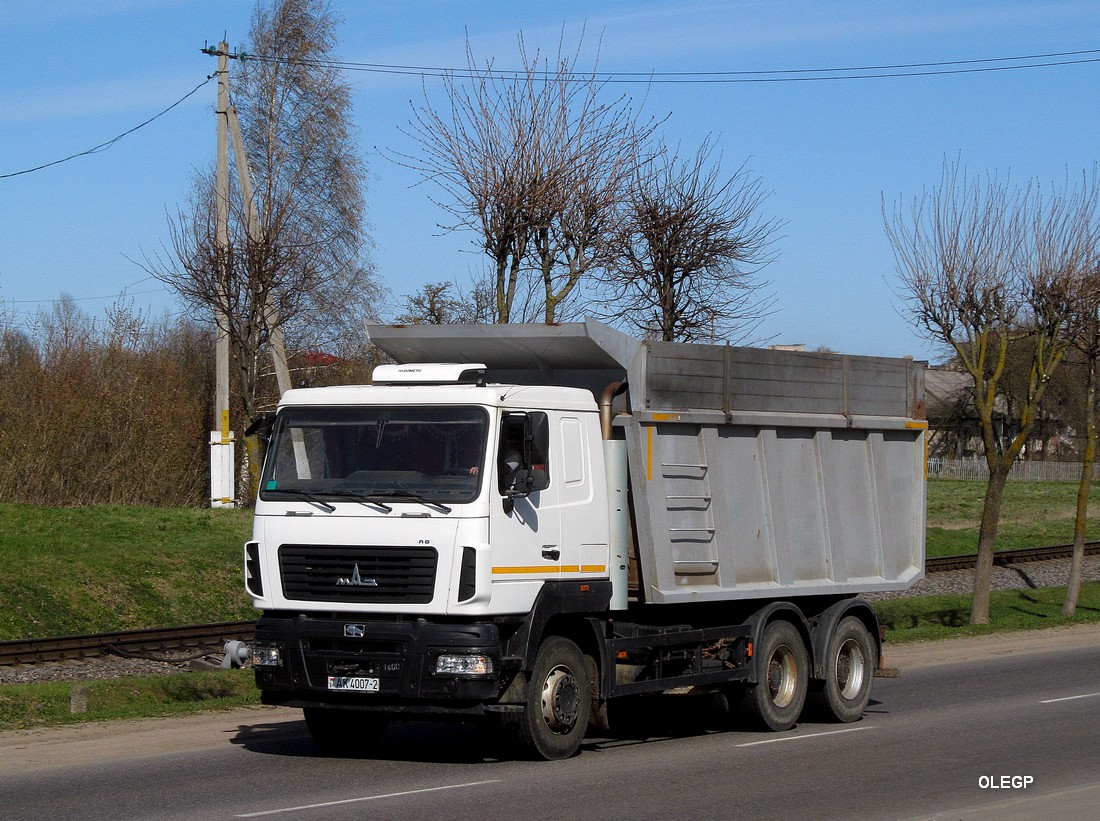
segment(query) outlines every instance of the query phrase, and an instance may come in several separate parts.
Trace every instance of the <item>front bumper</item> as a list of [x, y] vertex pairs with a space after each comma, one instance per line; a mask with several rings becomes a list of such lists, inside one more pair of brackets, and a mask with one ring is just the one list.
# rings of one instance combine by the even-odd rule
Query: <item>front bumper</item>
[[[264, 703], [302, 707], [329, 706], [414, 714], [481, 713], [485, 705], [498, 700], [508, 673], [502, 670], [502, 656], [498, 626], [490, 623], [438, 623], [423, 621], [375, 621], [295, 615], [286, 617], [266, 615], [257, 622], [255, 644], [278, 647], [282, 662], [280, 666], [255, 667], [255, 676]], [[476, 654], [492, 658], [492, 673], [477, 675], [433, 673], [439, 655]], [[329, 687], [329, 676], [378, 679], [377, 691], [363, 692], [331, 691]]]

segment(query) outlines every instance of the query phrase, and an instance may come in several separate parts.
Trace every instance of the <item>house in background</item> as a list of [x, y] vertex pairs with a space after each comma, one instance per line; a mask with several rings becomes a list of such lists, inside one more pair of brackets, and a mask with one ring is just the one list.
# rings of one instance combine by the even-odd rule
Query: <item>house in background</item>
[[[973, 402], [973, 381], [971, 375], [949, 364], [927, 368], [925, 383], [929, 437], [928, 457], [943, 459], [976, 459], [984, 455], [981, 427]], [[1076, 444], [1077, 432], [1071, 424], [1072, 415], [1060, 390], [1050, 391], [1042, 407], [1031, 438], [1021, 453], [1021, 460], [1064, 460], [1075, 461], [1081, 458]], [[1004, 449], [1019, 431], [1018, 414], [1011, 413], [1009, 401], [999, 394], [994, 405], [994, 428], [998, 447]]]
[[[925, 390], [929, 428], [928, 454], [930, 458], [953, 459], [975, 458], [984, 454], [981, 426], [973, 402], [973, 380], [970, 374], [948, 365], [930, 366], [925, 373]], [[999, 445], [1003, 447], [1016, 431], [1007, 423], [1006, 402], [999, 396], [995, 404], [994, 427]]]

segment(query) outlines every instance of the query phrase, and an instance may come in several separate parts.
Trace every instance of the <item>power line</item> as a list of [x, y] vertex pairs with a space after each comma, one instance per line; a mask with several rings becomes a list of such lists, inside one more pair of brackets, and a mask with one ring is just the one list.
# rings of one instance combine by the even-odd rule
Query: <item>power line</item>
[[[1100, 49], [1084, 50], [964, 60], [809, 69], [673, 72], [535, 71], [547, 77], [584, 77], [607, 83], [691, 84], [765, 83], [854, 80], [947, 75], [1044, 68], [1100, 62], [1100, 53]], [[525, 72], [510, 70], [456, 68], [327, 60], [308, 60], [239, 53], [230, 56], [237, 59], [289, 64], [312, 65], [348, 71], [386, 74], [466, 78], [497, 77], [503, 79], [514, 79], [525, 76]], [[0, 175], [1, 180], [39, 171], [78, 158], [107, 150], [120, 140], [157, 120], [203, 88], [217, 74], [212, 74], [185, 95], [149, 119], [94, 147], [35, 167]], [[207, 48], [204, 53], [216, 54], [215, 50]]]
[[[608, 83], [645, 83], [714, 84], [798, 82], [832, 80], [854, 80], [949, 75], [1044, 68], [1100, 62], [1100, 49], [1083, 50], [975, 59], [916, 63], [806, 69], [676, 72], [663, 72], [542, 70], [529, 73], [552, 79], [578, 77]], [[350, 71], [386, 74], [447, 77], [462, 79], [492, 77], [503, 79], [516, 79], [529, 75], [526, 71], [367, 63], [333, 60], [312, 60], [240, 53], [230, 56], [244, 60], [315, 66]]]
[[125, 137], [146, 126], [163, 116], [203, 88], [215, 75], [210, 75], [201, 83], [182, 97], [152, 117], [105, 142], [94, 147], [35, 167], [0, 175], [0, 179], [5, 179], [35, 172], [81, 157], [108, 150], [116, 143]]
[[[130, 289], [154, 279], [151, 275], [126, 285], [117, 293], [109, 295], [97, 296], [74, 297], [66, 294], [63, 298], [74, 302], [97, 301], [112, 299], [124, 299], [135, 296], [164, 292], [167, 288], [162, 284], [160, 288], [138, 291], [130, 291]], [[19, 305], [40, 305], [56, 303], [62, 301], [62, 296], [48, 299], [25, 299], [5, 300], [0, 297], [0, 306], [7, 304], [12, 306]]]
[[[123, 299], [135, 296], [157, 293], [162, 293], [166, 290], [163, 287], [154, 289], [130, 292], [125, 289], [118, 293], [109, 295], [84, 297], [65, 297], [70, 301], [76, 302], [91, 301], [98, 301], [110, 299]], [[9, 304], [49, 304], [59, 302], [63, 300], [61, 296], [50, 299], [41, 299], [31, 300], [27, 299], [9, 300]]]

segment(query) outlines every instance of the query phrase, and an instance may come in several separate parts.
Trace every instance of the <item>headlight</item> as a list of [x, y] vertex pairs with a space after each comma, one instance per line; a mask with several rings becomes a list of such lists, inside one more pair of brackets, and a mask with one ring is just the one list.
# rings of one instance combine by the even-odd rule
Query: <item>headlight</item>
[[280, 646], [272, 644], [261, 644], [253, 643], [251, 646], [251, 655], [252, 665], [256, 667], [283, 667], [282, 650]]
[[433, 671], [433, 675], [478, 676], [492, 676], [496, 670], [492, 656], [477, 654], [458, 654], [448, 653], [437, 656]]

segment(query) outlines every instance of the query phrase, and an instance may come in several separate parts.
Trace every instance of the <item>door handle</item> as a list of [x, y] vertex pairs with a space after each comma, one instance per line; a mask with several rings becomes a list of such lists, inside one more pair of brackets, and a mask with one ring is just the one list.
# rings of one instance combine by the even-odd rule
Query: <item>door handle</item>
[[543, 558], [548, 560], [557, 561], [560, 557], [560, 550], [555, 548], [550, 548], [548, 549], [543, 549], [542, 554]]

